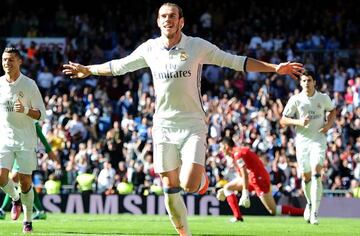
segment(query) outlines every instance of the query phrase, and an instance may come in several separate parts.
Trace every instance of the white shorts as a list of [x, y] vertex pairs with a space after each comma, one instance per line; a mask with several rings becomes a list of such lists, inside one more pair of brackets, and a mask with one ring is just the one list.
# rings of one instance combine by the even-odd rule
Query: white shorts
[[14, 152], [10, 152], [0, 153], [0, 168], [4, 168], [10, 170], [12, 169], [15, 159], [17, 163], [19, 167], [18, 172], [22, 174], [24, 174], [31, 175], [34, 170], [36, 170], [37, 164], [37, 159], [35, 151], [12, 151]]
[[193, 163], [199, 164], [203, 166], [205, 165], [206, 143], [206, 138], [207, 132], [206, 128], [202, 127], [188, 129], [180, 128], [174, 128], [154, 127], [152, 131], [153, 135], [154, 155], [154, 168], [156, 173], [161, 173], [170, 171], [178, 168], [183, 165], [189, 165]]
[[322, 166], [325, 158], [326, 145], [319, 143], [312, 142], [310, 143], [300, 145], [296, 145], [296, 156], [299, 169], [301, 173], [307, 173], [312, 171], [318, 165]]

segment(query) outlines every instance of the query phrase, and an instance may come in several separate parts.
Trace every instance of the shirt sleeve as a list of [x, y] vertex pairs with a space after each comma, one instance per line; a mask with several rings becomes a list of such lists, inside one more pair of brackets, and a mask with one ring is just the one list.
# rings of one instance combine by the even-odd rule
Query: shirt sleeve
[[241, 168], [245, 166], [245, 163], [242, 157], [241, 158], [241, 153], [237, 151], [234, 153], [234, 159], [236, 164], [238, 168]]
[[324, 103], [325, 109], [327, 111], [332, 111], [335, 107], [330, 98], [327, 94], [324, 94], [324, 101], [325, 99]]
[[246, 64], [247, 58], [246, 56], [240, 56], [229, 53], [224, 51], [220, 49], [215, 45], [203, 39], [199, 38], [197, 38], [199, 41], [199, 48], [201, 51], [202, 59], [201, 63], [204, 64], [209, 64], [216, 65], [222, 67], [227, 67], [233, 69], [237, 71], [245, 71]]
[[297, 112], [296, 102], [295, 101], [294, 97], [291, 97], [285, 107], [282, 114], [285, 117], [291, 118], [296, 116]]
[[123, 58], [115, 60], [110, 61], [110, 68], [113, 75], [121, 75], [130, 72], [138, 70], [142, 68], [148, 67], [148, 66], [145, 60], [144, 56], [147, 52], [148, 51], [150, 46], [149, 47], [148, 42], [146, 42], [142, 44], [129, 55]]

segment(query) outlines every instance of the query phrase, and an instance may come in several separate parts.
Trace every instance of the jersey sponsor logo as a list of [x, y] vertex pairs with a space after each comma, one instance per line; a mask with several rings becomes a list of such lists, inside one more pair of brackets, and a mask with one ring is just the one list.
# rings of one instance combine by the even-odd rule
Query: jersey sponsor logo
[[6, 101], [3, 105], [3, 109], [7, 112], [14, 112], [14, 102], [10, 100]]
[[189, 70], [183, 70], [185, 71], [178, 70], [180, 71], [175, 71], [157, 72], [153, 72], [152, 74], [154, 79], [166, 79], [164, 80], [179, 78], [184, 78], [191, 77], [191, 71]]
[[320, 114], [316, 114], [316, 112], [314, 111], [309, 111], [308, 114], [308, 118], [311, 120], [317, 119], [321, 118], [321, 115]]

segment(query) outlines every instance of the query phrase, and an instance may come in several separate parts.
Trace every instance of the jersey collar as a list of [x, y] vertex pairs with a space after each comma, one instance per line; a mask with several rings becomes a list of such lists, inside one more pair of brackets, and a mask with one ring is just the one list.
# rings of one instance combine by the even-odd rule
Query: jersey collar
[[160, 36], [159, 38], [160, 44], [160, 49], [163, 49], [169, 51], [174, 50], [178, 50], [184, 48], [184, 46], [186, 39], [189, 36], [187, 36], [183, 33], [181, 33], [181, 38], [179, 43], [170, 48], [169, 49], [165, 47], [165, 46], [161, 40]]

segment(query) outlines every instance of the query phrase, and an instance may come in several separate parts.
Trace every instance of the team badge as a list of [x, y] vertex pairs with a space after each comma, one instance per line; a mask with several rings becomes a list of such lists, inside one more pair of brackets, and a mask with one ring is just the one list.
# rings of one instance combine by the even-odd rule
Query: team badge
[[319, 102], [317, 105], [318, 110], [319, 109], [321, 109], [321, 104]]
[[180, 54], [180, 60], [182, 61], [186, 61], [187, 60], [189, 56], [188, 55], [185, 51], [181, 51]]

